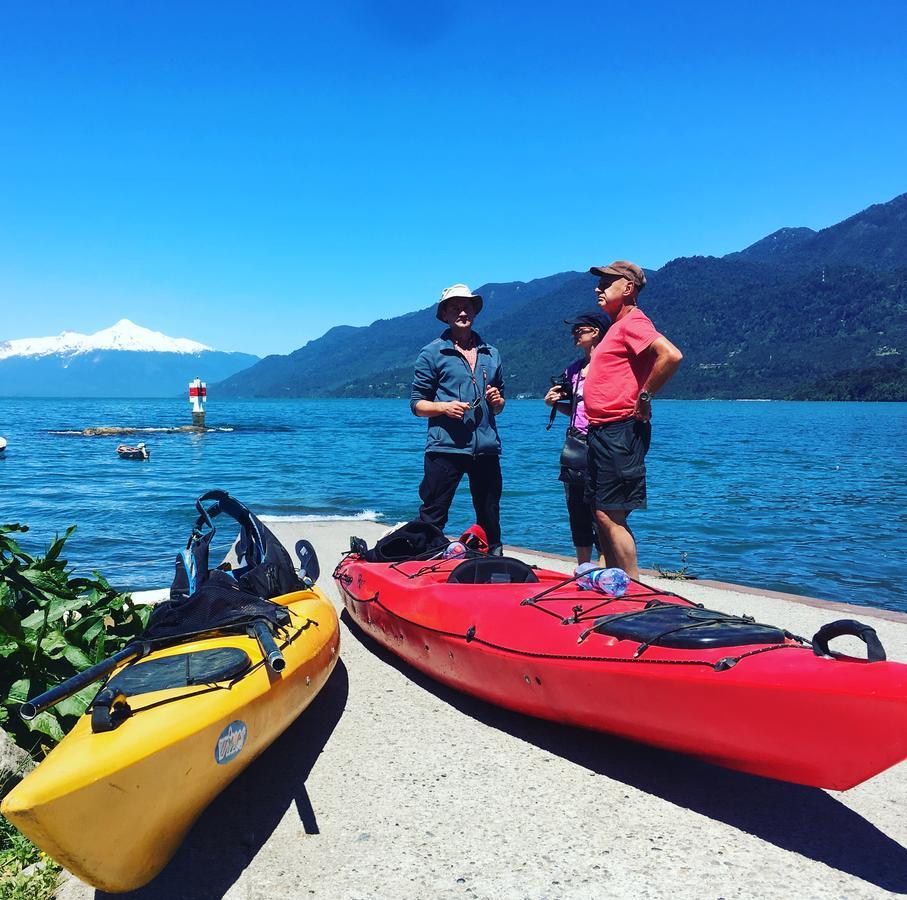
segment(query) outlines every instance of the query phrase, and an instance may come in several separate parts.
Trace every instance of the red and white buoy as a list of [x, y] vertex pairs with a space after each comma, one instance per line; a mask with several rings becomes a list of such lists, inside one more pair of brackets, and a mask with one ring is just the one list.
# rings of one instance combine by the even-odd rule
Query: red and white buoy
[[207, 390], [206, 383], [197, 378], [189, 383], [189, 398], [192, 411], [192, 422], [193, 426], [203, 428], [205, 425], [205, 411], [204, 407], [207, 397]]

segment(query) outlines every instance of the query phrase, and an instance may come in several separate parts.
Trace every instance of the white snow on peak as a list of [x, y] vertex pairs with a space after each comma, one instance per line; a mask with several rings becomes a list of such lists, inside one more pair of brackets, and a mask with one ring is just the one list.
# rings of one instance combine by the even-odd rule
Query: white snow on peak
[[57, 355], [70, 356], [100, 350], [109, 350], [157, 352], [194, 353], [213, 350], [209, 346], [184, 338], [174, 338], [140, 326], [125, 318], [110, 327], [89, 335], [67, 331], [53, 337], [26, 338], [0, 342], [0, 358]]

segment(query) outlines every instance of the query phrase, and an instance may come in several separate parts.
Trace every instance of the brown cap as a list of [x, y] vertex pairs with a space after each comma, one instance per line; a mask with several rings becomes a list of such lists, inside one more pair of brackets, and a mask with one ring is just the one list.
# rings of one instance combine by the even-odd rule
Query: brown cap
[[624, 278], [637, 286], [639, 292], [645, 287], [647, 282], [645, 274], [642, 268], [631, 262], [623, 260], [617, 260], [606, 266], [597, 266], [589, 268], [589, 272], [600, 277], [606, 277], [610, 276]]

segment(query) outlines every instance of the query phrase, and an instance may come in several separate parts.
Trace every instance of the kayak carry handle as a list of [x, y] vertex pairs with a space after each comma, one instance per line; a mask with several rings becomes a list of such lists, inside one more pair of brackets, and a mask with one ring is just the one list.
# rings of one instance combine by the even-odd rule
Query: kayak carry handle
[[151, 651], [151, 642], [144, 641], [129, 644], [116, 654], [100, 662], [23, 704], [19, 710], [21, 717], [28, 722], [45, 710], [104, 677], [121, 664], [129, 660], [142, 658]]
[[886, 652], [876, 632], [872, 627], [855, 620], [837, 620], [821, 627], [812, 639], [812, 649], [816, 656], [830, 656], [829, 641], [835, 638], [845, 635], [852, 635], [860, 638], [867, 645], [867, 659], [869, 663], [887, 660]]
[[260, 619], [253, 622], [250, 627], [251, 633], [257, 640], [267, 665], [275, 674], [279, 674], [286, 668], [286, 662], [275, 642], [271, 630], [266, 622]]

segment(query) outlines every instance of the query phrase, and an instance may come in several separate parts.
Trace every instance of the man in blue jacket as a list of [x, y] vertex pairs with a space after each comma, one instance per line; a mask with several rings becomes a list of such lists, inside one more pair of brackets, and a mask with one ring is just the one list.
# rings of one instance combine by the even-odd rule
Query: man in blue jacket
[[455, 492], [464, 474], [468, 476], [477, 523], [485, 530], [492, 553], [501, 554], [500, 507], [502, 484], [500, 465], [501, 444], [494, 419], [505, 406], [503, 373], [499, 351], [487, 344], [472, 329], [474, 319], [483, 307], [482, 297], [472, 293], [466, 285], [456, 284], [443, 292], [436, 311], [436, 317], [449, 327], [440, 336], [422, 349], [416, 363], [411, 394], [411, 409], [414, 415], [429, 419], [424, 465], [424, 475], [419, 491], [422, 502], [418, 518], [444, 529]]

